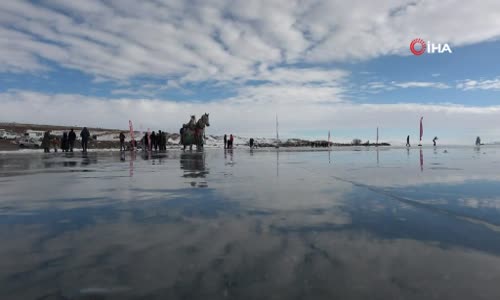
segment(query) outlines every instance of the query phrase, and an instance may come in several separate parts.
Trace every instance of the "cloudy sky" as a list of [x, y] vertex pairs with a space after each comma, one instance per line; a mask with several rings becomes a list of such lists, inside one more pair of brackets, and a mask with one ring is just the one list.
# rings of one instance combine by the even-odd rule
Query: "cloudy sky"
[[[64, 0], [16, 1], [0, 1], [0, 121], [127, 128], [130, 118], [138, 129], [162, 129], [175, 132], [193, 114], [210, 113], [210, 134], [233, 133], [237, 135], [267, 137], [274, 136], [276, 113], [280, 121], [280, 135], [284, 137], [326, 137], [330, 129], [334, 140], [343, 141], [358, 137], [364, 140], [374, 140], [377, 125], [383, 140], [401, 144], [409, 133], [416, 141], [420, 116], [424, 116], [426, 144], [437, 134], [442, 143], [472, 143], [478, 134], [486, 141], [500, 141], [500, 1], [406, 1], [396, 0], [366, 1], [286, 0], [238, 1], [152, 0], [148, 1], [108, 0], [68, 1]], [[413, 55], [408, 48], [414, 38], [449, 45], [453, 53]]]

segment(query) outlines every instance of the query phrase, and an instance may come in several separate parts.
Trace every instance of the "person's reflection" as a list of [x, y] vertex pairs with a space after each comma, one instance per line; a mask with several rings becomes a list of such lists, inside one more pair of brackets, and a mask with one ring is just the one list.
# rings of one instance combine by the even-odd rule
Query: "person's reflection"
[[76, 161], [64, 161], [63, 166], [66, 167], [75, 167], [77, 163]]
[[423, 170], [423, 151], [424, 150], [420, 149], [420, 163], [421, 173]]
[[120, 160], [124, 162], [125, 162], [125, 152], [123, 151], [121, 152], [120, 153]]
[[98, 163], [97, 154], [95, 153], [82, 152], [81, 154], [82, 156], [81, 166], [87, 166], [91, 164], [96, 164]]
[[[234, 158], [233, 153], [234, 155], [233, 149], [225, 149], [224, 151], [224, 155], [225, 165], [227, 165], [232, 166], [234, 163]], [[229, 152], [229, 161], [227, 161], [227, 155]]]
[[205, 154], [202, 152], [190, 152], [186, 153], [181, 153], [180, 158], [180, 167], [183, 171], [183, 177], [188, 178], [204, 178], [209, 172], [205, 165]]
[[475, 146], [474, 149], [477, 155], [479, 156], [480, 154], [480, 146]]

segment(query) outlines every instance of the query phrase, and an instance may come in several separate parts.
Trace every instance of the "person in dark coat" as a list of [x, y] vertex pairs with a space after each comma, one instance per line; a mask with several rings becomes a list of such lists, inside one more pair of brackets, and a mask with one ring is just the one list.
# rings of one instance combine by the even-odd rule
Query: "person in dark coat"
[[50, 136], [50, 132], [48, 131], [47, 130], [44, 134], [42, 141], [41, 147], [43, 148], [45, 153], [49, 153], [50, 151], [50, 141], [51, 143]]
[[154, 130], [151, 134], [151, 141], [152, 145], [151, 146], [151, 150], [153, 150], [153, 148], [156, 152], [157, 151], [158, 143], [157, 139], [157, 135], [156, 134]]
[[410, 147], [410, 137], [408, 134], [407, 139], [406, 146], [409, 147]]
[[76, 138], [76, 134], [73, 129], [71, 129], [68, 135], [68, 144], [70, 152], [73, 152], [74, 145]]
[[233, 147], [233, 143], [234, 139], [232, 134], [230, 134], [228, 148], [232, 149]]
[[224, 149], [226, 149], [228, 145], [227, 144], [227, 136], [225, 133], [224, 138]]
[[249, 144], [251, 149], [253, 149], [254, 145], [254, 139], [252, 138], [250, 138]]
[[124, 132], [121, 132], [119, 136], [120, 142], [120, 151], [124, 151], [126, 150], [125, 143], [125, 136]]
[[68, 134], [67, 132], [63, 132], [63, 135], [61, 141], [61, 147], [60, 145], [62, 152], [68, 152]]
[[147, 131], [144, 135], [143, 140], [144, 150], [147, 151], [149, 150], [149, 142], [148, 135]]
[[90, 137], [90, 133], [86, 126], [85, 128], [84, 126], [80, 134], [82, 141], [82, 148], [83, 152], [87, 152], [88, 146], [88, 142]]
[[160, 130], [158, 131], [158, 135], [157, 137], [159, 150], [161, 151], [165, 150], [164, 148], [165, 138], [164, 133]]

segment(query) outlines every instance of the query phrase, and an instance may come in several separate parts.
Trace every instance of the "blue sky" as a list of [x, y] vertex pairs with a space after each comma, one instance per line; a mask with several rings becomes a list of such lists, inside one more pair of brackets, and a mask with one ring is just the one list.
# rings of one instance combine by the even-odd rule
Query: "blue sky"
[[[34, 1], [3, 1], [0, 6], [0, 101], [4, 109], [0, 110], [0, 121], [9, 121], [126, 128], [129, 118], [141, 126], [174, 131], [192, 114], [211, 113], [212, 134], [232, 133], [245, 136], [274, 136], [274, 117], [279, 114], [283, 137], [324, 137], [329, 129], [336, 140], [345, 141], [356, 137], [373, 140], [375, 128], [380, 126], [383, 139], [399, 144], [407, 134], [417, 136], [419, 116], [424, 116], [428, 143], [437, 134], [444, 143], [469, 143], [477, 134], [490, 141], [500, 141], [498, 122], [500, 115], [500, 2], [486, 1], [479, 3], [411, 1], [315, 1], [191, 1], [169, 0], [134, 1], [94, 0], [73, 2], [54, 0]], [[412, 55], [408, 46], [414, 38], [450, 45], [453, 53]]]

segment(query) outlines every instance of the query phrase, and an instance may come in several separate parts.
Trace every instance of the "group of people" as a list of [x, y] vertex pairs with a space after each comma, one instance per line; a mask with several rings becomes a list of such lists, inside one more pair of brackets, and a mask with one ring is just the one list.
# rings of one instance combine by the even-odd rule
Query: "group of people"
[[[166, 150], [167, 144], [167, 135], [166, 133], [159, 130], [157, 134], [154, 130], [151, 134], [145, 133], [145, 134], [141, 141], [144, 148], [150, 151]], [[121, 142], [121, 137], [120, 140]]]
[[[406, 147], [411, 147], [410, 142], [410, 135], [408, 135], [406, 141]], [[437, 142], [438, 138], [437, 136], [433, 138], [432, 143], [433, 141], [433, 146], [436, 146], [437, 145], [436, 140]], [[421, 146], [420, 144], [419, 146]]]
[[[77, 138], [76, 134], [72, 128], [69, 132], [63, 132], [62, 138], [52, 135], [50, 131], [46, 131], [43, 136], [42, 141], [41, 147], [43, 148], [45, 153], [49, 153], [52, 145], [54, 152], [58, 152], [58, 146], [62, 152], [73, 152], [75, 142]], [[87, 152], [88, 146], [88, 142], [90, 138], [90, 132], [85, 126], [80, 133], [81, 141], [82, 148], [83, 152]]]
[[231, 133], [228, 140], [228, 138], [226, 134], [224, 136], [224, 149], [231, 149], [233, 148], [233, 144], [234, 138], [232, 134]]

